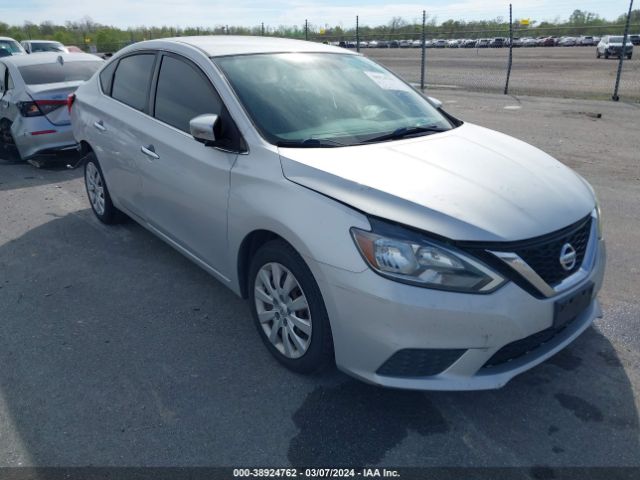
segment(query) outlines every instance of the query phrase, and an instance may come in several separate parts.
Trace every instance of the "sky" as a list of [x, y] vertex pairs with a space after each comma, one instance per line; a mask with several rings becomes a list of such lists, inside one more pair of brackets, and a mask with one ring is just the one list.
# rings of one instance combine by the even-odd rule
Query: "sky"
[[[132, 26], [213, 27], [219, 25], [257, 26], [264, 22], [266, 26], [302, 25], [307, 18], [311, 24], [350, 27], [355, 23], [355, 15], [359, 16], [361, 25], [385, 25], [394, 16], [401, 16], [408, 21], [421, 20], [422, 10], [426, 10], [429, 18], [436, 17], [438, 22], [451, 18], [457, 20], [475, 20], [495, 18], [499, 16], [508, 19], [508, 0], [426, 0], [422, 3], [411, 0], [396, 2], [377, 0], [324, 0], [315, 2], [307, 0], [222, 0], [63, 0], [20, 0], [16, 1], [0, 0], [0, 21], [15, 25], [21, 25], [26, 21], [40, 23], [47, 20], [59, 24], [69, 20], [79, 20], [86, 16], [99, 23], [124, 28]], [[629, 0], [513, 0], [514, 17], [541, 21], [567, 18], [576, 8], [594, 12], [608, 19], [614, 19], [628, 10]]]

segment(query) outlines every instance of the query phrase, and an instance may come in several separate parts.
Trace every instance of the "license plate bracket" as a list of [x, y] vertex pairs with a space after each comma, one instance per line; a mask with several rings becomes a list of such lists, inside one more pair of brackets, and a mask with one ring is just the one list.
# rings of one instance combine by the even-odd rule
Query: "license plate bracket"
[[554, 314], [553, 327], [557, 329], [562, 328], [572, 321], [585, 310], [591, 302], [594, 288], [593, 284], [590, 284], [572, 295], [554, 303]]

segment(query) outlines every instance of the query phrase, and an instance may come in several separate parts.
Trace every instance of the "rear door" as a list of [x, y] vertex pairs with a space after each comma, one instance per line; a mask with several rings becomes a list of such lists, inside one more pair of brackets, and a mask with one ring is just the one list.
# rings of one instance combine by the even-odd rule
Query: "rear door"
[[196, 64], [181, 56], [165, 53], [162, 57], [155, 86], [152, 113], [156, 120], [145, 123], [137, 143], [138, 154], [141, 159], [142, 181], [144, 196], [144, 215], [152, 227], [200, 261], [224, 277], [229, 272], [224, 272], [227, 252], [227, 206], [231, 168], [238, 154], [206, 146], [193, 138], [189, 132], [189, 120], [201, 114], [218, 114], [228, 128], [232, 123], [217, 92], [205, 74]]
[[88, 127], [91, 132], [90, 142], [94, 145], [112, 197], [117, 204], [134, 214], [141, 216], [143, 203], [140, 172], [140, 166], [144, 160], [140, 154], [140, 138], [151, 119], [149, 115], [149, 105], [150, 89], [157, 57], [155, 52], [143, 51], [126, 56], [111, 64], [101, 71], [99, 81], [102, 94], [98, 96], [94, 105], [85, 106]]
[[16, 72], [12, 72], [12, 66], [0, 62], [0, 72], [1, 76], [0, 87], [0, 120], [5, 119], [13, 124], [13, 132], [19, 122], [19, 113], [17, 103], [17, 94], [13, 77], [16, 76]]

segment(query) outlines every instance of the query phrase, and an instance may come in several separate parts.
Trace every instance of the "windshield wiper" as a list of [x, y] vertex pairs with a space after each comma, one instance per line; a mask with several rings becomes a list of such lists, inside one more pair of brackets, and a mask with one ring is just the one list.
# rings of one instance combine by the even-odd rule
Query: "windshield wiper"
[[391, 133], [385, 134], [364, 140], [362, 143], [373, 143], [404, 138], [413, 135], [424, 133], [435, 133], [447, 131], [446, 129], [443, 129], [434, 125], [429, 126], [403, 127], [397, 129]]
[[304, 140], [286, 141], [279, 141], [276, 145], [283, 148], [330, 148], [348, 146], [348, 145], [339, 142], [331, 139], [323, 139], [309, 138]]

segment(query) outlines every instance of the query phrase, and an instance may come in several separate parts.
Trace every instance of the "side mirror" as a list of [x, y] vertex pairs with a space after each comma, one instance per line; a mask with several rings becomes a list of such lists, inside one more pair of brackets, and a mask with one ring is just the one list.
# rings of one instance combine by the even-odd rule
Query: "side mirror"
[[190, 120], [190, 133], [196, 140], [205, 144], [205, 145], [214, 144], [218, 138], [220, 133], [220, 125], [219, 116], [215, 114], [205, 114], [196, 117]]
[[427, 97], [429, 101], [435, 108], [440, 109], [442, 108], [443, 104], [441, 101], [433, 97]]

